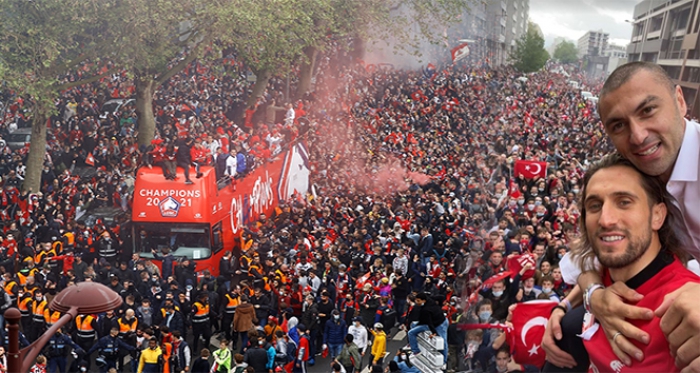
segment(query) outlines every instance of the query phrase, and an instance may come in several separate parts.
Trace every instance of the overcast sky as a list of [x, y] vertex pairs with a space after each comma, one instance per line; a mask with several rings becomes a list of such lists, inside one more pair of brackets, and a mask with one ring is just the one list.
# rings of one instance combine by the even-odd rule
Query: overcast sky
[[627, 45], [630, 41], [633, 26], [624, 20], [632, 20], [634, 7], [642, 0], [530, 0], [529, 18], [540, 26], [545, 38], [545, 48], [550, 45], [556, 37], [563, 37], [575, 42], [589, 30], [601, 30], [610, 33], [609, 44]]

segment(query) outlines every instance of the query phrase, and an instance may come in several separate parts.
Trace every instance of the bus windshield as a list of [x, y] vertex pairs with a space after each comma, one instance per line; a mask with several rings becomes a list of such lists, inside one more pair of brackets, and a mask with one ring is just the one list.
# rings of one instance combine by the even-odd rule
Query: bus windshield
[[164, 248], [169, 246], [172, 250], [172, 254], [177, 258], [200, 259], [205, 259], [211, 257], [210, 232], [210, 227], [206, 224], [183, 224], [161, 223], [143, 223], [141, 224], [134, 224], [134, 252], [145, 258], [153, 258], [151, 251], [153, 248], [159, 252]]

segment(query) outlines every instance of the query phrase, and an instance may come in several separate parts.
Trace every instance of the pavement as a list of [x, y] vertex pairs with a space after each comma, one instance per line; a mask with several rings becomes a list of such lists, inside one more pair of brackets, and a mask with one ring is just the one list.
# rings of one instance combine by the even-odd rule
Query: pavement
[[[405, 347], [408, 343], [405, 331], [399, 331], [391, 334], [391, 338], [388, 339], [387, 344], [387, 354], [384, 359], [384, 366], [387, 366], [389, 361], [394, 358], [399, 349]], [[330, 357], [322, 358], [320, 355], [316, 357], [314, 366], [309, 367], [308, 372], [311, 373], [327, 373], [331, 372], [330, 365], [332, 361]], [[369, 373], [370, 369], [369, 364], [370, 354], [366, 352], [362, 363], [363, 369], [361, 373]]]

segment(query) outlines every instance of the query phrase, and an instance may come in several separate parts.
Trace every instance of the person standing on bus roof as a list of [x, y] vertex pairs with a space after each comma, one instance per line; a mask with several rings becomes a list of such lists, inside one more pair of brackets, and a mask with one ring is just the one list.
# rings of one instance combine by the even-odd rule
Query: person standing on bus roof
[[192, 163], [191, 152], [194, 142], [191, 138], [179, 138], [177, 142], [176, 165], [183, 168], [185, 179], [185, 184], [194, 184], [190, 179], [189, 174], [190, 164]]
[[227, 177], [233, 178], [236, 176], [237, 172], [238, 165], [237, 164], [237, 153], [235, 148], [231, 148], [228, 158], [226, 158], [225, 168], [224, 172], [224, 176], [229, 176]]

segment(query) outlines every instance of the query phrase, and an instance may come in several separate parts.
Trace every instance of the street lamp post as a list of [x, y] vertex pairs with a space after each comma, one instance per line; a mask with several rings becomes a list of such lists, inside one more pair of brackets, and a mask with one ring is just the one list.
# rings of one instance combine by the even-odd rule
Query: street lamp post
[[9, 344], [7, 354], [8, 373], [25, 373], [29, 371], [40, 351], [57, 330], [68, 323], [79, 314], [88, 314], [105, 312], [119, 307], [122, 303], [122, 299], [118, 294], [102, 284], [93, 282], [82, 282], [66, 288], [56, 295], [49, 307], [64, 314], [55, 324], [35, 341], [21, 351], [19, 347], [19, 323], [22, 315], [17, 308], [10, 308], [3, 314], [7, 322]]

